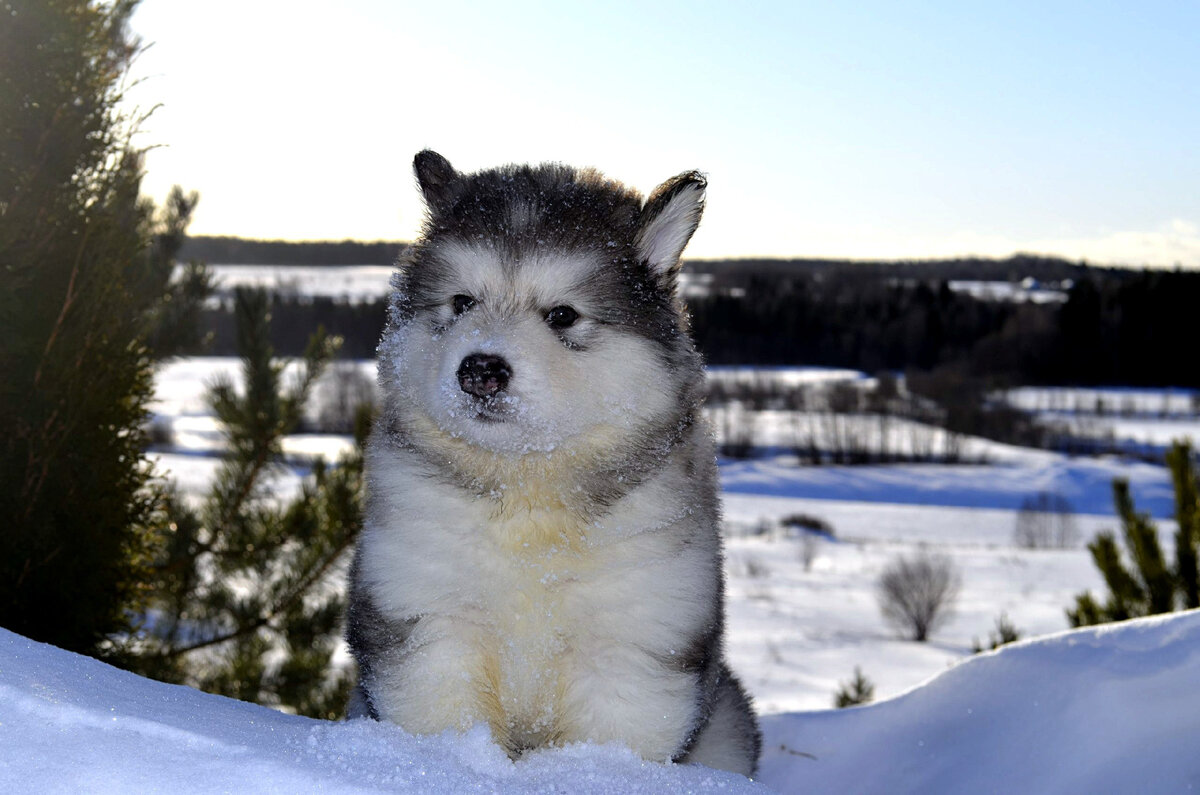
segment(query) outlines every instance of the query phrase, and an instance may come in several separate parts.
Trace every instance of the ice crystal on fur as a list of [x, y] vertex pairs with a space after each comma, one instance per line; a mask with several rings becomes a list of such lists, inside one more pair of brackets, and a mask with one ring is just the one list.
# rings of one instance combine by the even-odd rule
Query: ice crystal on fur
[[360, 710], [418, 733], [465, 728], [482, 720], [514, 758], [528, 748], [579, 741], [621, 741], [647, 759], [692, 761], [750, 774], [755, 766], [760, 740], [747, 697], [722, 659], [723, 591], [714, 454], [699, 408], [704, 374], [675, 291], [680, 255], [700, 219], [705, 183], [698, 173], [685, 173], [661, 185], [648, 199], [596, 172], [558, 165], [513, 166], [462, 175], [436, 153], [421, 152], [414, 165], [430, 212], [422, 235], [393, 281], [393, 301], [378, 360], [385, 407], [367, 452], [371, 503], [352, 572], [349, 641], [360, 667]]

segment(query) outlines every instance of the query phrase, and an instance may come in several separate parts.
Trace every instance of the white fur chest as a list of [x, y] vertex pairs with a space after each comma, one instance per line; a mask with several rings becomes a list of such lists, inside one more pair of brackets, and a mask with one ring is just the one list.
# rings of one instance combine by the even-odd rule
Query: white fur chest
[[[672, 489], [648, 487], [604, 520], [587, 527], [568, 509], [497, 504], [395, 466], [377, 469], [373, 489], [383, 489], [362, 540], [361, 571], [382, 613], [398, 621], [419, 618], [407, 652], [387, 681], [376, 685], [387, 704], [377, 706], [383, 716], [418, 732], [465, 727], [482, 719], [510, 751], [555, 742], [630, 736], [621, 705], [630, 692], [662, 695], [661, 726], [646, 727], [651, 737], [640, 751], [652, 758], [670, 755], [693, 718], [688, 679], [654, 662], [653, 653], [670, 654], [710, 618], [704, 593], [711, 589], [713, 570], [703, 553], [677, 541], [676, 524], [688, 514], [666, 496]], [[646, 703], [630, 706], [644, 712]]]

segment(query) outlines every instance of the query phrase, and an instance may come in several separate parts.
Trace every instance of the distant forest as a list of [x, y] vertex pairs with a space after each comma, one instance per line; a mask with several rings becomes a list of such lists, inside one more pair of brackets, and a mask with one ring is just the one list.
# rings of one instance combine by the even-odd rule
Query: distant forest
[[[685, 260], [684, 271], [700, 274], [712, 274], [720, 280], [738, 284], [753, 276], [786, 277], [801, 273], [813, 275], [854, 273], [867, 277], [885, 275], [892, 279], [1018, 281], [1028, 276], [1041, 281], [1059, 281], [1076, 278], [1090, 271], [1086, 263], [1072, 263], [1059, 258], [1018, 255], [1007, 259], [965, 258], [933, 260], [838, 260], [805, 258], [775, 259], [759, 258]], [[394, 265], [410, 244], [403, 241], [300, 241], [262, 240], [223, 236], [190, 236], [186, 240], [178, 257], [183, 261], [197, 260], [211, 264], [262, 265]]]
[[260, 240], [221, 236], [192, 236], [187, 239], [179, 254], [183, 262], [196, 260], [211, 264], [262, 265], [325, 265], [334, 266], [357, 265], [393, 265], [408, 244], [397, 241], [315, 241], [297, 242], [273, 240]]
[[[688, 299], [696, 342], [711, 364], [807, 365], [848, 367], [871, 373], [883, 370], [933, 377], [928, 383], [971, 383], [989, 387], [1022, 384], [1083, 385], [1110, 384], [1200, 387], [1200, 368], [1195, 363], [1194, 343], [1200, 334], [1200, 272], [1099, 268], [1055, 258], [1020, 255], [1004, 259], [963, 259], [922, 261], [750, 260], [693, 260], [685, 263], [685, 272], [711, 275], [710, 294]], [[351, 304], [331, 299], [281, 295], [274, 298], [273, 333], [278, 352], [289, 355], [301, 353], [309, 332], [319, 324], [345, 338], [344, 356], [372, 357], [385, 317], [385, 301]], [[398, 242], [289, 243], [194, 237], [184, 247], [183, 258], [226, 264], [392, 264], [406, 245]], [[953, 280], [1018, 282], [1029, 277], [1067, 293], [1065, 302], [1038, 303], [983, 299], [950, 288]], [[233, 350], [230, 308], [209, 309], [205, 321], [212, 337], [208, 352], [227, 354]]]

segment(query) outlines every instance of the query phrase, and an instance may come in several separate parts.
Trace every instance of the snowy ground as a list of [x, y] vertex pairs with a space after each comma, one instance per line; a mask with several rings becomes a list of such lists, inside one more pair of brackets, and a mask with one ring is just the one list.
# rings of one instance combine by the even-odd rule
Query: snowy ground
[[[1079, 590], [1103, 586], [1086, 553], [1079, 550], [1022, 550], [1011, 547], [1011, 517], [1000, 511], [979, 512], [957, 509], [912, 509], [905, 506], [843, 504], [845, 522], [838, 525], [837, 512], [821, 512], [851, 540], [819, 542], [818, 555], [807, 572], [802, 563], [802, 540], [734, 539], [728, 543], [728, 651], [762, 713], [829, 708], [840, 685], [850, 680], [856, 666], [875, 684], [877, 697], [893, 696], [971, 657], [974, 643], [985, 643], [1002, 612], [1028, 637], [1060, 631], [1067, 626], [1063, 611]], [[922, 541], [951, 559], [962, 574], [962, 591], [951, 619], [928, 643], [915, 643], [901, 638], [881, 620], [873, 585], [881, 570], [898, 555], [911, 555]], [[924, 521], [925, 538], [899, 540], [888, 536]], [[975, 538], [964, 521], [978, 518], [984, 532]], [[1001, 544], [988, 543], [988, 535], [1004, 537]]]
[[535, 752], [515, 763], [506, 758], [481, 726], [465, 734], [414, 737], [395, 726], [365, 721], [321, 722], [149, 680], [0, 630], [0, 792], [333, 792], [680, 793], [684, 792], [879, 793], [953, 793], [999, 791], [1029, 793], [1162, 793], [1200, 790], [1200, 759], [1194, 744], [1200, 732], [1200, 611], [1047, 637], [982, 655], [893, 700], [848, 710], [766, 715], [763, 720], [765, 747], [757, 782], [705, 768], [644, 762], [618, 746], [579, 745]]

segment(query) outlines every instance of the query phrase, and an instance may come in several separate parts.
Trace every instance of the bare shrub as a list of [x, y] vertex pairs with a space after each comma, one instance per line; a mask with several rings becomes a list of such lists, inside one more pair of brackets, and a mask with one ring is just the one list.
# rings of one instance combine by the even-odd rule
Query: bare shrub
[[804, 531], [811, 531], [831, 537], [835, 536], [834, 528], [827, 520], [810, 514], [798, 513], [785, 516], [778, 521], [784, 528], [791, 528]]
[[806, 573], [810, 571], [817, 556], [818, 548], [818, 537], [815, 533], [805, 532], [801, 539], [801, 547], [799, 557]]
[[827, 396], [828, 407], [831, 412], [837, 414], [853, 414], [861, 411], [862, 391], [853, 381], [834, 381], [828, 389]]
[[790, 422], [792, 433], [792, 451], [797, 457], [800, 463], [817, 464], [822, 463], [822, 445], [820, 444], [815, 407], [817, 400], [816, 393], [810, 384], [801, 384], [786, 395], [785, 408], [790, 412]]
[[876, 375], [875, 386], [866, 396], [868, 410], [877, 416], [879, 439], [877, 457], [882, 464], [891, 461], [890, 441], [893, 416], [896, 412], [899, 401], [899, 384], [894, 374], [883, 370]]
[[855, 418], [861, 411], [862, 391], [851, 381], [838, 381], [831, 384], [824, 393], [827, 411], [823, 415], [825, 427], [824, 440], [833, 463], [838, 464], [857, 464], [866, 463], [869, 457], [865, 442], [862, 436], [860, 425]]
[[173, 425], [173, 418], [162, 415], [154, 415], [145, 426], [147, 443], [151, 449], [162, 450], [173, 449], [176, 445], [176, 437]]
[[794, 534], [798, 533], [801, 545], [799, 555], [805, 571], [810, 571], [819, 549], [819, 542], [822, 537], [831, 539], [835, 537], [835, 532], [831, 524], [822, 518], [806, 514], [793, 514], [780, 519], [780, 525]]
[[1043, 491], [1024, 500], [1017, 515], [1014, 533], [1014, 541], [1017, 546], [1029, 549], [1069, 549], [1077, 544], [1079, 535], [1075, 520], [1073, 507], [1069, 501], [1060, 494]]
[[713, 412], [719, 440], [718, 448], [721, 455], [736, 459], [750, 458], [754, 450], [756, 434], [756, 414], [744, 408], [741, 403], [734, 401], [726, 404]]
[[913, 557], [899, 557], [885, 568], [876, 585], [878, 602], [885, 620], [913, 640], [923, 642], [949, 615], [961, 587], [961, 576], [957, 567], [948, 557], [922, 551]]
[[361, 406], [376, 404], [376, 388], [375, 379], [363, 372], [356, 362], [348, 360], [339, 360], [332, 364], [327, 374], [317, 385], [314, 396], [314, 408], [309, 422], [304, 429], [326, 433], [348, 434], [354, 431], [356, 418]]
[[746, 577], [752, 579], [766, 579], [770, 574], [770, 569], [760, 561], [754, 558], [746, 558], [744, 565], [744, 572]]

